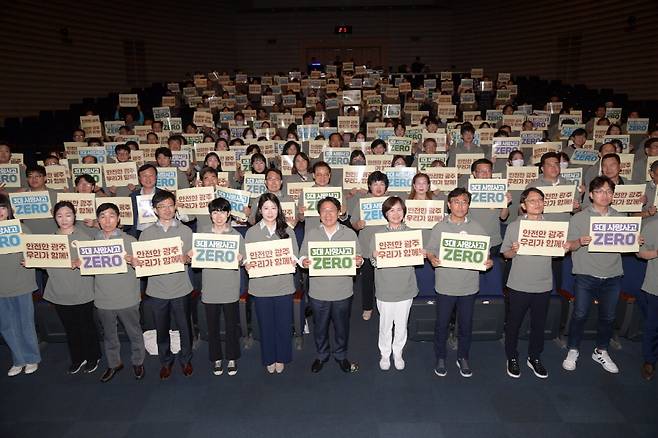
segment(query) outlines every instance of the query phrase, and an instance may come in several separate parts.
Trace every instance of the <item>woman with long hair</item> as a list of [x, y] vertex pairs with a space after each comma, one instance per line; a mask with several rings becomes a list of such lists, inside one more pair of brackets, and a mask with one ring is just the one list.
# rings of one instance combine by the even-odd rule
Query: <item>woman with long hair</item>
[[[293, 316], [292, 296], [295, 290], [293, 273], [251, 278], [249, 282], [249, 293], [253, 297], [259, 326], [262, 363], [270, 374], [283, 372], [285, 364], [292, 360], [292, 333], [291, 329]], [[261, 242], [277, 240], [290, 239], [293, 251], [290, 263], [295, 265], [299, 250], [297, 241], [294, 237], [294, 231], [287, 225], [278, 197], [272, 193], [264, 193], [259, 198], [256, 216], [256, 224], [248, 229], [245, 238], [245, 243]], [[244, 266], [248, 271], [257, 265], [254, 261], [247, 260]]]

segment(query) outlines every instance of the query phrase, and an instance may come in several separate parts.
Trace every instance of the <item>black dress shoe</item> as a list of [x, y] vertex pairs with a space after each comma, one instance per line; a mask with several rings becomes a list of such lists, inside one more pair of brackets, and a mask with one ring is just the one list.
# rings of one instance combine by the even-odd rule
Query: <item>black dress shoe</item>
[[160, 379], [162, 380], [168, 380], [171, 374], [173, 364], [167, 364], [169, 365], [162, 366], [160, 372]]
[[323, 367], [324, 363], [326, 363], [328, 359], [323, 360], [317, 359], [312, 363], [311, 370], [313, 373], [317, 373], [321, 371]]
[[358, 371], [359, 367], [358, 363], [352, 362], [351, 362], [347, 359], [343, 359], [341, 360], [336, 360], [341, 370], [346, 373], [353, 373]]
[[109, 382], [119, 371], [123, 369], [123, 363], [118, 366], [113, 368], [108, 368], [101, 377], [100, 381], [104, 383]]
[[143, 364], [141, 365], [134, 365], [133, 368], [134, 373], [136, 380], [140, 380], [144, 377], [145, 373], [145, 370]]
[[192, 375], [193, 373], [193, 367], [190, 361], [182, 367], [182, 369], [184, 376], [188, 377]]

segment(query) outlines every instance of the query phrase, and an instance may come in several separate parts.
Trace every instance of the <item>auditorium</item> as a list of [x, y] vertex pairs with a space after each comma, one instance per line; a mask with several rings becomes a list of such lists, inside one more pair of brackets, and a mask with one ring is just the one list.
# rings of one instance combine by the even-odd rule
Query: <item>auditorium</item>
[[263, 437], [535, 437], [658, 438], [658, 214], [658, 56], [658, 10], [654, 1], [457, 2], [446, 0], [209, 0], [134, 2], [9, 0], [3, 8], [3, 62], [0, 68], [0, 387], [0, 438]]

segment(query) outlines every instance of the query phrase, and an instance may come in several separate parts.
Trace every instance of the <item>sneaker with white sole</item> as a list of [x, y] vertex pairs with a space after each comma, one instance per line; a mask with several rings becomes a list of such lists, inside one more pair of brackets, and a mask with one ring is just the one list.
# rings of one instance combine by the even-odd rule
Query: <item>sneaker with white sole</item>
[[457, 367], [459, 368], [460, 374], [463, 377], [468, 378], [472, 377], [472, 373], [473, 374], [467, 359], [461, 358], [456, 361]]
[[7, 374], [9, 377], [13, 377], [18, 375], [22, 372], [24, 367], [22, 366], [13, 366], [8, 370]]
[[86, 359], [81, 362], [72, 364], [68, 369], [68, 374], [77, 374], [87, 363]]
[[213, 370], [213, 374], [217, 376], [223, 375], [222, 362], [221, 360], [218, 360], [214, 362]]
[[548, 373], [539, 358], [533, 359], [527, 358], [526, 365], [532, 370], [536, 377], [543, 379], [548, 378]]
[[393, 359], [395, 368], [398, 370], [404, 370], [405, 366], [405, 362], [401, 355], [400, 356], [394, 355], [393, 354]]
[[98, 368], [100, 362], [100, 358], [96, 360], [91, 362], [88, 362], [84, 365], [83, 369], [84, 373], [90, 374], [91, 373], [95, 372]]
[[28, 375], [33, 373], [37, 371], [38, 367], [38, 363], [33, 363], [31, 364], [26, 364], [24, 371], [25, 374]]
[[592, 355], [592, 359], [599, 364], [607, 371], [615, 374], [620, 372], [617, 366], [611, 358], [606, 350], [595, 349]]
[[238, 370], [236, 361], [234, 360], [229, 360], [227, 367], [227, 372], [229, 376], [233, 376], [237, 374]]
[[446, 376], [447, 375], [447, 371], [445, 359], [438, 359], [437, 364], [434, 370], [434, 372], [437, 376], [442, 377]]
[[380, 359], [379, 364], [380, 369], [384, 371], [385, 371], [389, 370], [391, 365], [389, 357], [383, 357], [383, 355]]
[[506, 366], [508, 376], [512, 377], [513, 378], [520, 378], [521, 374], [518, 358], [512, 358], [507, 361], [507, 368]]
[[579, 351], [575, 349], [569, 349], [568, 353], [562, 364], [563, 369], [567, 370], [568, 371], [574, 371], [576, 368], [576, 362], [579, 356]]

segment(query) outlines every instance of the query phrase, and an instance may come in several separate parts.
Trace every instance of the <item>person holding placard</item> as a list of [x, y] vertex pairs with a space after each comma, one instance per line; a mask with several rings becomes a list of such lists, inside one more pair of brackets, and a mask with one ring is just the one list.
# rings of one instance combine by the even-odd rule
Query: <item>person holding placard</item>
[[[389, 197], [387, 193], [389, 182], [387, 175], [380, 171], [374, 171], [368, 177], [368, 193], [364, 194], [357, 193], [352, 199], [351, 208], [349, 214], [352, 227], [358, 234], [359, 242], [362, 248], [368, 248], [369, 243], [372, 239], [374, 227], [368, 225], [365, 219], [361, 217], [360, 199], [365, 198], [384, 198]], [[361, 282], [362, 304], [362, 319], [368, 321], [372, 316], [373, 307], [376, 287], [375, 286], [374, 269], [370, 257], [372, 252], [367, 252], [357, 280]]]
[[[503, 177], [507, 178], [509, 168], [521, 167], [525, 167], [525, 159], [523, 150], [519, 149], [511, 152], [508, 157], [507, 164], [503, 170]], [[510, 223], [518, 217], [518, 212], [520, 207], [519, 202], [519, 197], [522, 190], [514, 190], [510, 189], [509, 191], [512, 196], [512, 201], [508, 208], [509, 210], [509, 215], [507, 219], [507, 223]], [[507, 183], [511, 185], [510, 181]]]
[[[347, 358], [351, 308], [353, 293], [353, 277], [348, 275], [333, 276], [311, 276], [309, 283], [310, 304], [313, 311], [314, 328], [313, 332], [316, 348], [316, 357], [310, 369], [314, 373], [319, 372], [332, 355], [343, 372], [357, 372], [358, 364], [351, 362]], [[338, 217], [341, 210], [340, 202], [331, 196], [318, 201], [317, 206], [321, 223], [318, 228], [311, 229], [305, 237], [300, 254], [300, 264], [307, 270], [315, 260], [309, 253], [309, 242], [353, 242], [355, 246], [354, 256], [346, 263], [359, 268], [364, 262], [357, 237], [354, 231], [338, 222]], [[329, 324], [333, 323], [335, 344], [332, 352], [330, 346]], [[333, 267], [335, 259], [331, 261]]]
[[[429, 243], [426, 248], [428, 261], [435, 267], [435, 289], [438, 297], [436, 303], [436, 320], [434, 342], [436, 358], [435, 374], [442, 377], [447, 374], [446, 360], [447, 356], [446, 345], [451, 317], [456, 308], [458, 331], [457, 365], [463, 377], [472, 377], [469, 354], [471, 341], [473, 312], [476, 294], [479, 290], [479, 270], [442, 267], [439, 257], [443, 233], [455, 233], [477, 235], [486, 235], [483, 227], [468, 216], [471, 199], [471, 195], [465, 188], [456, 188], [449, 192], [447, 206], [451, 212], [442, 221], [436, 224], [432, 230]], [[485, 269], [489, 269], [494, 265], [490, 257], [483, 262]]]
[[[11, 150], [11, 146], [7, 142], [0, 140], [0, 165], [11, 164], [11, 159], [12, 155]], [[6, 183], [0, 183], [0, 194], [5, 194], [13, 192], [20, 191], [20, 188], [6, 187]], [[19, 171], [21, 174], [20, 178], [21, 188], [25, 189], [28, 187], [26, 179], [22, 177], [22, 173], [25, 169], [25, 165], [20, 164]]]
[[[265, 193], [271, 193], [277, 196], [280, 202], [293, 202], [295, 201], [282, 191], [283, 181], [283, 177], [281, 171], [278, 169], [268, 169], [265, 174], [265, 184], [267, 192]], [[257, 206], [258, 204], [259, 198], [252, 198], [250, 207], [249, 208], [250, 212], [249, 213], [248, 221], [250, 225], [254, 225], [256, 221]]]
[[[565, 186], [570, 184], [566, 179], [560, 176], [561, 171], [559, 154], [555, 152], [548, 152], [542, 155], [540, 162], [540, 174], [538, 179], [528, 184], [526, 188], [534, 187], [542, 190], [542, 187]], [[544, 213], [545, 220], [568, 222], [573, 213], [580, 210], [580, 192], [583, 191], [580, 185], [574, 198], [573, 207], [571, 212], [552, 213]], [[553, 259], [554, 288], [560, 288], [562, 284], [562, 271], [563, 257], [557, 257]]]
[[640, 258], [648, 261], [647, 265], [646, 274], [640, 291], [636, 298], [644, 317], [644, 323], [642, 341], [642, 351], [644, 362], [641, 369], [641, 375], [646, 380], [650, 380], [654, 377], [656, 366], [658, 359], [658, 221], [653, 220], [643, 224], [642, 233], [646, 238], [637, 255]]
[[[161, 147], [155, 150], [156, 162], [158, 167], [172, 167], [172, 151], [167, 147]], [[188, 173], [180, 170], [181, 169], [176, 169], [177, 181], [177, 188], [180, 189], [189, 188], [190, 184], [188, 178]]]
[[123, 367], [120, 352], [121, 345], [117, 330], [117, 326], [120, 321], [130, 342], [131, 348], [131, 361], [135, 378], [140, 381], [144, 376], [145, 372], [143, 363], [145, 356], [145, 347], [140, 318], [140, 304], [141, 298], [139, 281], [132, 266], [132, 249], [131, 245], [136, 239], [122, 231], [118, 227], [120, 223], [120, 214], [118, 206], [112, 203], [102, 203], [96, 210], [97, 220], [101, 230], [94, 235], [94, 240], [100, 240], [121, 239], [126, 253], [123, 257], [129, 265], [126, 272], [94, 276], [94, 302], [99, 320], [103, 329], [103, 340], [106, 359], [108, 367], [100, 379], [104, 383], [109, 382]]
[[387, 148], [386, 142], [384, 140], [380, 139], [375, 139], [371, 144], [370, 146], [371, 154], [376, 155], [382, 155], [386, 154]]
[[[583, 178], [583, 184], [588, 186], [591, 181], [597, 176], [601, 175], [602, 170], [601, 167], [601, 158], [599, 158], [599, 161], [590, 166], [584, 171]], [[616, 146], [612, 143], [608, 142], [600, 145], [598, 149], [599, 151], [599, 156], [602, 157], [609, 154], [613, 154], [617, 153]]]
[[577, 128], [572, 132], [567, 141], [567, 144], [562, 148], [562, 152], [564, 152], [571, 158], [576, 149], [582, 149], [587, 141], [587, 131], [582, 128]]
[[[123, 163], [131, 161], [131, 147], [127, 144], [118, 144], [115, 148], [115, 161], [118, 163]], [[129, 196], [135, 189], [137, 187], [133, 184], [129, 184], [126, 186], [117, 187], [115, 186], [108, 186], [107, 188], [111, 196], [125, 197]]]
[[[203, 167], [199, 173], [199, 182], [198, 187], [214, 187], [218, 186], [218, 171], [211, 167]], [[196, 229], [206, 228], [210, 227], [212, 222], [210, 216], [205, 214], [203, 215], [188, 215], [189, 222], [196, 220]]]
[[[236, 269], [220, 269], [202, 268], [202, 300], [206, 314], [208, 336], [209, 358], [213, 366], [213, 375], [219, 375], [223, 374], [222, 362], [225, 357], [228, 361], [225, 368], [230, 377], [238, 373], [237, 361], [240, 357], [239, 299], [240, 295], [240, 267]], [[230, 226], [231, 207], [229, 202], [223, 198], [217, 198], [209, 203], [208, 208], [212, 224], [198, 227], [198, 232], [235, 236], [239, 239], [237, 258], [238, 264], [244, 259], [245, 255], [244, 239], [240, 233]], [[224, 315], [226, 355], [222, 352], [220, 333], [220, 314], [223, 310]]]
[[[21, 265], [23, 255], [19, 247], [17, 252], [13, 252], [0, 254], [0, 276], [3, 280], [0, 290], [0, 334], [10, 349], [13, 363], [7, 374], [10, 378], [23, 372], [27, 374], [31, 374], [37, 371], [41, 358], [35, 327], [33, 298], [32, 293], [37, 290], [34, 271]], [[3, 194], [0, 194], [0, 228], [14, 218], [9, 198]], [[21, 232], [28, 235], [31, 230], [25, 225], [21, 223]]]
[[489, 153], [484, 148], [474, 143], [475, 130], [471, 123], [466, 122], [460, 127], [461, 143], [450, 148], [448, 152], [447, 165], [452, 166], [456, 166], [457, 154], [467, 154], [482, 153], [486, 155]]
[[214, 169], [218, 172], [222, 171], [221, 161], [217, 153], [211, 151], [211, 152], [207, 153], [203, 161], [203, 163], [202, 168], [206, 167], [210, 167]]
[[65, 329], [71, 362], [68, 373], [75, 374], [82, 370], [86, 373], [93, 373], [98, 367], [101, 355], [93, 313], [94, 307], [94, 281], [92, 276], [81, 276], [79, 269], [79, 260], [76, 253], [71, 247], [71, 243], [76, 241], [93, 240], [82, 228], [75, 227], [75, 218], [76, 212], [73, 204], [67, 201], [62, 201], [55, 204], [53, 208], [53, 216], [58, 229], [56, 233], [68, 236], [72, 264], [71, 269], [61, 268], [47, 268], [48, 278], [44, 293], [44, 299], [54, 304], [58, 315]]
[[[501, 224], [507, 220], [509, 216], [509, 205], [512, 201], [512, 196], [509, 191], [505, 193], [505, 201], [507, 206], [503, 208], [469, 208], [469, 216], [476, 222], [485, 228], [485, 233], [491, 237], [490, 244], [490, 250], [491, 258], [495, 257], [499, 257], [499, 250], [502, 242], [501, 229]], [[474, 161], [471, 165], [471, 177], [478, 179], [492, 179], [493, 171], [493, 163], [489, 160], [485, 158]]]
[[[57, 198], [57, 193], [55, 190], [51, 189], [46, 186], [46, 171], [45, 167], [38, 165], [28, 166], [26, 170], [27, 182], [28, 187], [26, 192], [40, 192], [47, 191], [49, 195], [52, 204]], [[30, 228], [34, 234], [52, 234], [56, 228], [54, 222], [49, 218], [42, 219], [29, 219]]]
[[[325, 161], [318, 161], [313, 166], [313, 171], [314, 185], [311, 187], [329, 187], [332, 176], [332, 169]], [[305, 232], [320, 225], [319, 217], [315, 216], [308, 216], [303, 213], [305, 209], [303, 196], [300, 196], [298, 202], [298, 219], [300, 222], [304, 221], [304, 230]], [[339, 220], [347, 220], [347, 213], [346, 206], [342, 205], [341, 215]]]
[[[212, 152], [207, 153], [205, 157], [203, 162], [203, 166], [198, 170], [198, 178], [202, 179], [200, 172], [206, 167], [211, 167], [218, 173], [223, 171], [221, 160], [216, 152], [210, 151]], [[238, 186], [236, 179], [236, 172], [233, 170], [228, 170], [227, 173], [227, 183], [226, 187], [231, 188], [237, 188]], [[220, 138], [217, 142], [223, 145], [227, 145], [226, 141]], [[199, 180], [196, 181], [196, 186], [203, 186], [199, 182]], [[224, 150], [228, 150], [228, 147]]]
[[266, 158], [262, 153], [258, 152], [252, 155], [250, 161], [251, 164], [250, 171], [253, 174], [263, 174], [267, 171]]
[[139, 239], [141, 233], [155, 222], [141, 223], [138, 205], [138, 195], [153, 195], [165, 191], [157, 187], [156, 188], [157, 178], [157, 168], [153, 165], [148, 163], [139, 167], [138, 172], [138, 177], [140, 185], [139, 190], [135, 190], [130, 193], [130, 197], [132, 201], [133, 213], [133, 225], [125, 232]]
[[597, 105], [594, 114], [587, 122], [585, 128], [587, 133], [591, 135], [593, 134], [594, 125], [599, 119], [604, 118], [606, 113], [606, 109], [605, 105]]
[[572, 255], [575, 280], [573, 293], [575, 297], [573, 312], [570, 319], [567, 349], [568, 353], [561, 366], [568, 371], [575, 370], [586, 320], [593, 300], [598, 300], [598, 323], [596, 343], [592, 359], [610, 373], [618, 373], [619, 369], [607, 352], [613, 332], [613, 327], [616, 316], [616, 308], [621, 290], [621, 280], [624, 273], [620, 253], [604, 252], [589, 252], [587, 247], [592, 241], [590, 226], [590, 218], [604, 216], [623, 216], [610, 206], [614, 197], [615, 183], [606, 176], [598, 176], [589, 184], [589, 194], [593, 204], [572, 217], [569, 224], [568, 242]]
[[407, 340], [407, 331], [408, 319], [413, 299], [418, 293], [414, 266], [406, 266], [387, 268], [377, 268], [377, 259], [380, 255], [375, 244], [375, 237], [377, 233], [401, 232], [410, 230], [403, 221], [406, 215], [406, 207], [404, 201], [396, 195], [386, 199], [382, 205], [382, 213], [388, 224], [373, 227], [367, 246], [374, 270], [375, 290], [377, 301], [377, 307], [380, 314], [378, 344], [381, 357], [379, 363], [380, 369], [385, 371], [390, 369], [391, 362], [390, 358], [392, 352], [394, 365], [397, 370], [402, 370], [406, 367], [403, 357], [403, 350]]
[[[292, 296], [295, 290], [293, 274], [281, 274], [249, 279], [249, 294], [253, 297], [260, 331], [261, 357], [262, 363], [270, 374], [275, 372], [282, 373], [286, 364], [292, 360], [292, 328], [293, 317]], [[294, 232], [287, 224], [278, 198], [273, 193], [266, 193], [260, 196], [257, 208], [256, 224], [248, 229], [245, 238], [245, 243], [270, 241], [284, 239], [291, 239], [294, 258], [294, 263], [298, 253], [298, 245], [294, 236]], [[244, 266], [248, 271], [256, 265], [255, 261], [246, 260]]]
[[[620, 176], [621, 166], [621, 160], [618, 154], [614, 153], [603, 155], [600, 161], [601, 163], [601, 175], [608, 177], [616, 186], [626, 184], [624, 178]], [[582, 203], [583, 210], [591, 205], [591, 199], [589, 196], [585, 196]], [[646, 199], [642, 199], [643, 204], [646, 203]]]
[[550, 297], [553, 287], [553, 280], [550, 256], [533, 255], [519, 255], [520, 225], [522, 220], [527, 221], [544, 221], [543, 212], [544, 193], [536, 188], [528, 188], [521, 193], [520, 200], [521, 209], [526, 212], [507, 227], [504, 240], [501, 246], [500, 251], [506, 259], [511, 259], [511, 268], [506, 284], [509, 289], [509, 310], [505, 326], [505, 348], [507, 359], [507, 373], [510, 377], [517, 378], [521, 375], [517, 350], [519, 331], [526, 314], [530, 310], [530, 336], [528, 350], [527, 364], [538, 378], [547, 378], [548, 374], [540, 359], [544, 344], [544, 329]]
[[307, 154], [303, 152], [298, 152], [293, 159], [293, 166], [291, 171], [291, 175], [285, 177], [284, 180], [285, 184], [292, 182], [307, 182], [312, 180], [312, 176], [309, 172], [310, 168], [310, 160]]
[[[192, 333], [190, 317], [190, 294], [193, 289], [187, 267], [184, 271], [158, 275], [148, 277], [146, 293], [149, 297], [149, 303], [156, 327], [159, 358], [161, 364], [160, 379], [165, 380], [170, 377], [174, 361], [174, 357], [170, 349], [170, 319], [172, 315], [175, 320], [180, 334], [180, 350], [178, 357], [184, 375], [189, 376], [193, 375], [192, 358]], [[162, 190], [155, 192], [151, 201], [156, 215], [158, 219], [153, 225], [145, 229], [139, 236], [139, 242], [177, 237], [181, 239], [183, 248], [180, 257], [182, 263], [189, 264], [190, 259], [187, 255], [192, 247], [192, 230], [176, 218], [176, 199], [174, 193]], [[141, 265], [143, 261], [134, 259], [135, 265]]]
[[633, 214], [633, 215], [642, 217], [644, 222], [651, 220], [655, 220], [657, 211], [656, 200], [656, 189], [658, 182], [658, 159], [650, 165], [649, 173], [651, 180], [646, 183], [645, 194], [647, 199], [645, 204], [644, 204], [640, 213]]
[[[90, 174], [83, 174], [76, 177], [74, 181], [75, 192], [80, 193], [89, 194], [93, 193], [97, 197], [106, 197], [101, 188], [97, 187], [95, 179]], [[86, 219], [82, 221], [78, 221], [79, 225], [85, 226], [88, 234], [92, 235], [98, 231], [98, 222], [92, 219]]]
[[[438, 190], [435, 192], [431, 192], [431, 182], [429, 177], [427, 174], [420, 172], [415, 175], [412, 180], [412, 187], [407, 200], [439, 200], [444, 201], [447, 199], [446, 195]], [[426, 245], [429, 241], [429, 237], [432, 229], [423, 229], [423, 240]]]
[[[653, 161], [658, 160], [658, 137], [649, 137], [644, 143], [642, 150], [644, 151], [644, 155], [636, 154], [635, 161], [633, 167], [633, 173], [632, 180], [636, 183], [643, 183], [647, 179], [645, 174], [648, 163], [652, 163]], [[658, 134], [658, 130], [656, 130], [656, 134]]]

